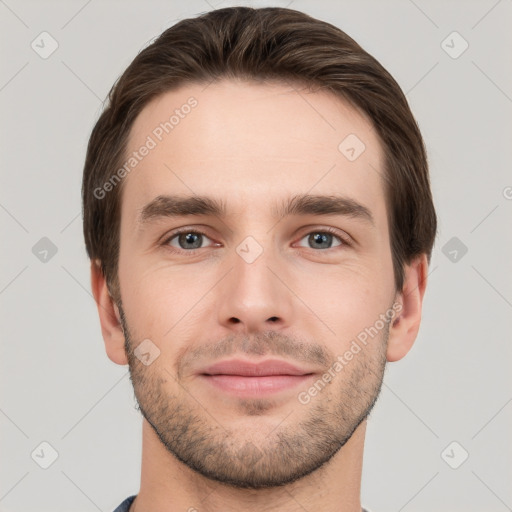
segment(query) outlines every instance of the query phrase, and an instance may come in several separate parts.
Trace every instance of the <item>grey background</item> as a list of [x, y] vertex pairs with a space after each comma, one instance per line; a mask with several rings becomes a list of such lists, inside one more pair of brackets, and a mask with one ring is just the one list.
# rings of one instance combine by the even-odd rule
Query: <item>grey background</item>
[[[383, 392], [369, 422], [365, 454], [362, 493], [363, 504], [375, 512], [424, 511], [512, 511], [512, 400], [511, 371], [512, 284], [511, 173], [512, 98], [511, 45], [512, 2], [508, 0], [456, 1], [282, 1], [248, 4], [289, 6], [338, 25], [381, 61], [404, 89], [424, 135], [430, 156], [433, 191], [440, 221], [419, 339], [405, 360], [388, 365]], [[110, 86], [142, 47], [177, 20], [232, 3], [215, 1], [0, 1], [1, 74], [0, 78], [1, 154], [0, 225], [3, 233], [0, 254], [0, 305], [1, 309], [0, 400], [0, 511], [109, 511], [140, 487], [141, 423], [126, 369], [112, 364], [105, 354], [95, 305], [90, 293], [88, 262], [82, 236], [80, 196], [81, 175], [87, 140]], [[30, 45], [45, 30], [58, 42], [58, 49], [44, 60]], [[59, 453], [56, 461], [45, 470], [36, 463], [49, 462], [50, 450], [39, 444], [45, 440]], [[463, 40], [448, 36], [456, 30], [470, 46], [457, 59], [447, 54], [462, 50]], [[461, 462], [464, 449], [470, 456], [457, 470], [450, 467]], [[443, 452], [452, 441], [460, 443]]]

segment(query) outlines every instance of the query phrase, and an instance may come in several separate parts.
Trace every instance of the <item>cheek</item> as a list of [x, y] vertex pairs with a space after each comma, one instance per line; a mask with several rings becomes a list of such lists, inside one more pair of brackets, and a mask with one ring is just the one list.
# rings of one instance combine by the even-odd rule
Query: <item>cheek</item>
[[145, 264], [142, 257], [139, 262], [120, 261], [119, 272], [121, 287], [123, 306], [134, 332], [138, 334], [139, 338], [148, 338], [158, 340], [165, 340], [175, 336], [178, 341], [186, 325], [190, 323], [201, 309], [199, 302], [211, 286], [208, 275], [203, 272], [194, 271], [191, 267], [172, 268], [167, 264]]
[[333, 336], [332, 340], [333, 348], [339, 349], [339, 345], [347, 343], [355, 337], [366, 328], [373, 326], [380, 317], [391, 305], [393, 279], [391, 262], [382, 267], [354, 260], [350, 262], [345, 262], [337, 268], [333, 266], [325, 267], [321, 273], [317, 271], [314, 275], [310, 272], [295, 273], [295, 283], [292, 287], [307, 306], [313, 312], [315, 319], [319, 320], [326, 325]]

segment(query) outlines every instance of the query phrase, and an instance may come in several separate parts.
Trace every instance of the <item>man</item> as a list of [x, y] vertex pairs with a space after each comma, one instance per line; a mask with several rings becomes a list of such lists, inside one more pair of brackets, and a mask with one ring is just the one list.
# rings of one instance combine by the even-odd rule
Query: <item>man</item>
[[254, 9], [238, 7], [214, 11], [172, 26], [136, 57], [110, 92], [109, 104], [94, 128], [88, 145], [83, 184], [84, 235], [91, 264], [91, 279], [107, 354], [118, 365], [128, 364], [136, 397], [144, 419], [141, 487], [139, 493], [123, 502], [115, 512], [310, 510], [360, 512], [360, 487], [366, 420], [378, 396], [386, 363], [404, 358], [417, 336], [430, 256], [437, 228], [423, 140], [399, 86], [378, 62], [339, 29], [296, 11], [276, 8]]

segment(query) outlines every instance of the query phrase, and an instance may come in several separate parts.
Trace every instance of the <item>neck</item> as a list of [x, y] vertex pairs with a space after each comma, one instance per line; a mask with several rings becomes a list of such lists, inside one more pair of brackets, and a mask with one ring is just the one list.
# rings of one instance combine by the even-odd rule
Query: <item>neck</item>
[[329, 462], [308, 476], [285, 486], [258, 490], [233, 488], [225, 484], [210, 480], [195, 472], [179, 461], [166, 450], [147, 421], [143, 418], [143, 436], [141, 482], [140, 491], [129, 512], [174, 512], [178, 511], [203, 512], [241, 512], [264, 511], [295, 512], [309, 510], [321, 510], [325, 512], [361, 512], [360, 492], [362, 465], [366, 420], [359, 426], [350, 439]]

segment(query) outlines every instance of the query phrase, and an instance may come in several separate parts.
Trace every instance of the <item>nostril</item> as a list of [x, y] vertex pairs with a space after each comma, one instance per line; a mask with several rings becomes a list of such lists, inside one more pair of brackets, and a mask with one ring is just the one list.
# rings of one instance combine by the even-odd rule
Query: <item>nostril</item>
[[275, 316], [271, 317], [270, 316], [269, 321], [275, 322], [279, 320], [279, 318]]

